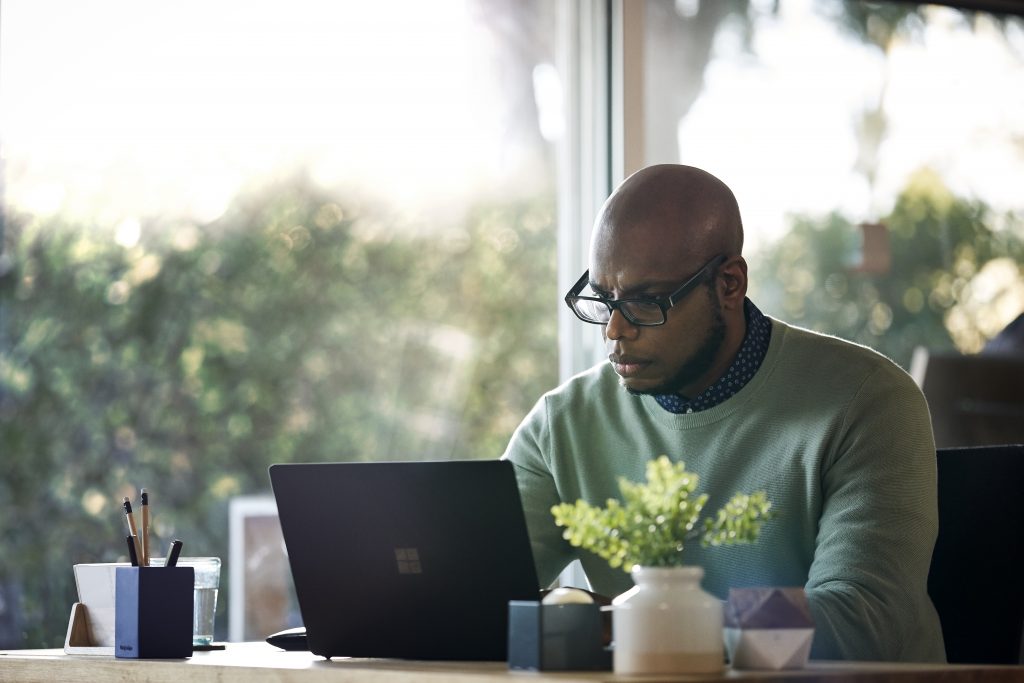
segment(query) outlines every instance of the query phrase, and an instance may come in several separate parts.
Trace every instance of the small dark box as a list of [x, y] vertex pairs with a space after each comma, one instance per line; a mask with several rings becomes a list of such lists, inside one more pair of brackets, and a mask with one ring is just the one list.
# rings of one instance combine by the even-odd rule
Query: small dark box
[[601, 608], [596, 604], [545, 604], [535, 601], [509, 601], [509, 629], [508, 664], [510, 669], [546, 671], [595, 670], [611, 670], [611, 653], [603, 648]]
[[190, 567], [118, 567], [116, 571], [115, 614], [115, 657], [120, 658], [184, 658], [192, 656], [194, 569]]

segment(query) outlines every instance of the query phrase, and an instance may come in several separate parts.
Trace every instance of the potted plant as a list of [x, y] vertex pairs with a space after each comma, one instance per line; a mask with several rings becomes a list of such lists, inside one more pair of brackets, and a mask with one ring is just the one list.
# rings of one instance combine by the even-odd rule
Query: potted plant
[[620, 477], [619, 486], [623, 500], [609, 499], [603, 509], [581, 500], [552, 507], [556, 524], [565, 528], [564, 537], [574, 546], [588, 550], [607, 560], [611, 566], [630, 572], [636, 585], [613, 601], [614, 665], [615, 673], [705, 673], [723, 669], [722, 602], [700, 589], [703, 568], [683, 565], [684, 544], [698, 538], [705, 547], [755, 542], [763, 523], [774, 515], [764, 491], [747, 494], [738, 493], [715, 515], [700, 519], [708, 494], [695, 495], [700, 477], [686, 470], [684, 463], [673, 463], [664, 455], [646, 464], [646, 483], [634, 483]]

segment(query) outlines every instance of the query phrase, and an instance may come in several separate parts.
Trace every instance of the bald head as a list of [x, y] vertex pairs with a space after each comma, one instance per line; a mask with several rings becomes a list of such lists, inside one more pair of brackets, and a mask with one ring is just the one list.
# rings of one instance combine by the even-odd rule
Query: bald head
[[[700, 169], [678, 165], [660, 165], [646, 168], [629, 177], [606, 201], [597, 218], [592, 239], [588, 277], [594, 296], [608, 302], [608, 321], [602, 328], [611, 364], [627, 390], [634, 393], [698, 395], [726, 371], [739, 349], [747, 329], [744, 312], [748, 270], [741, 254], [743, 238], [736, 198], [724, 183]], [[630, 318], [624, 305], [639, 306], [640, 301], [657, 304], [664, 314], [659, 325], [644, 325]]]
[[606, 249], [637, 249], [644, 245], [652, 249], [652, 256], [670, 257], [689, 264], [702, 263], [717, 255], [739, 256], [742, 252], [743, 232], [737, 201], [731, 190], [715, 176], [691, 166], [665, 164], [645, 168], [628, 177], [604, 204], [596, 220], [592, 244], [592, 259]]

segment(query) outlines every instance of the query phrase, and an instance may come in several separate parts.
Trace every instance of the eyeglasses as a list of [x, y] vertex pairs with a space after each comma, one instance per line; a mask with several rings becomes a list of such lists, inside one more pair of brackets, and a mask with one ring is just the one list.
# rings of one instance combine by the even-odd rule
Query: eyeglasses
[[696, 273], [672, 293], [666, 296], [643, 298], [627, 298], [615, 300], [596, 296], [581, 296], [580, 293], [589, 282], [589, 270], [585, 272], [564, 298], [565, 302], [579, 319], [588, 323], [604, 325], [608, 323], [614, 310], [619, 310], [629, 323], [638, 326], [659, 326], [666, 322], [667, 311], [698, 285], [706, 276], [727, 259], [726, 255], [719, 255], [708, 262]]

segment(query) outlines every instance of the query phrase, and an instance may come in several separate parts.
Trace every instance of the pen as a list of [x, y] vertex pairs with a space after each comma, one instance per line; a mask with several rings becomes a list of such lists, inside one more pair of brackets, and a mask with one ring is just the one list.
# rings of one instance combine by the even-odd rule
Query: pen
[[123, 499], [123, 508], [129, 527], [130, 532], [134, 545], [136, 558], [140, 559], [144, 557], [140, 543], [130, 501], [126, 495]]
[[142, 566], [149, 566], [151, 557], [151, 551], [149, 539], [149, 495], [146, 489], [142, 487], [141, 492], [141, 500], [142, 510], [141, 547], [143, 556], [141, 563]]
[[175, 539], [170, 546], [165, 563], [165, 567], [175, 567], [182, 547], [182, 541], [178, 539]]
[[135, 539], [132, 535], [128, 535], [126, 538], [129, 556], [132, 566], [135, 567], [139, 566], [136, 550], [135, 543]]

